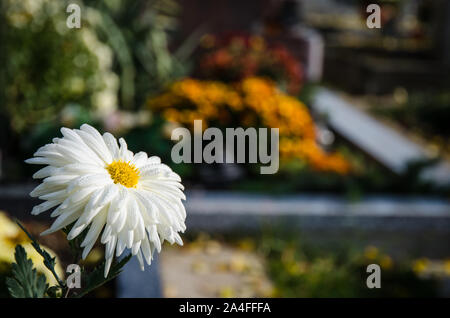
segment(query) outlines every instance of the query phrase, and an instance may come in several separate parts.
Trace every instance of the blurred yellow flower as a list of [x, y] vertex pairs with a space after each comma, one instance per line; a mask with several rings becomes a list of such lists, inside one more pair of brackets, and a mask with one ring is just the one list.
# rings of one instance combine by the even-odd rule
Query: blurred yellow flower
[[12, 239], [18, 236], [22, 232], [20, 228], [15, 223], [10, 220], [6, 214], [0, 211], [0, 239], [2, 240], [6, 239], [4, 240]]
[[[34, 266], [38, 272], [44, 274], [50, 286], [56, 285], [57, 284], [56, 280], [48, 269], [44, 266], [42, 256], [36, 252], [27, 236], [25, 235], [17, 224], [10, 220], [6, 213], [0, 211], [0, 263], [7, 264], [9, 267], [11, 263], [15, 262], [14, 256], [16, 244], [19, 244], [23, 246], [27, 254], [27, 257], [32, 260]], [[55, 270], [60, 278], [64, 278], [64, 273], [58, 259], [56, 261]], [[56, 257], [55, 253], [46, 247], [42, 246], [52, 257]]]
[[365, 248], [364, 254], [365, 258], [369, 260], [373, 260], [377, 259], [377, 258], [379, 254], [379, 249], [374, 246], [369, 246]]
[[255, 248], [255, 243], [253, 240], [249, 239], [243, 239], [239, 241], [237, 245], [238, 245], [238, 248], [244, 251], [253, 251]]
[[237, 256], [233, 256], [230, 262], [230, 270], [234, 272], [240, 273], [248, 270], [249, 269], [249, 265], [245, 258], [244, 257], [240, 255], [235, 255]]
[[380, 260], [380, 265], [382, 269], [386, 269], [387, 270], [392, 268], [393, 266], [393, 261], [391, 257], [387, 255], [383, 255]]
[[419, 274], [423, 273], [428, 269], [431, 261], [425, 258], [420, 258], [422, 259], [415, 260], [412, 267], [413, 271]]
[[231, 287], [227, 286], [222, 288], [219, 290], [219, 297], [224, 298], [231, 298], [235, 297], [236, 293], [234, 289]]
[[444, 270], [446, 275], [450, 276], [450, 259], [446, 259], [444, 262]]
[[289, 274], [294, 276], [298, 276], [305, 273], [307, 269], [307, 263], [303, 262], [297, 262], [293, 261], [295, 262], [291, 262], [286, 266], [285, 267], [286, 269]]

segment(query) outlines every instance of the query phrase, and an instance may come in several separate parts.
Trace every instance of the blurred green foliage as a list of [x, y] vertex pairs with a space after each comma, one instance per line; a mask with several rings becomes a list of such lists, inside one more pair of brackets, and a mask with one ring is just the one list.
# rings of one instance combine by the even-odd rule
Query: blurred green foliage
[[5, 47], [3, 53], [6, 57], [2, 79], [6, 86], [2, 113], [10, 119], [11, 130], [21, 133], [27, 131], [30, 127], [37, 124], [56, 120], [59, 113], [69, 104], [75, 104], [93, 111], [92, 117], [106, 116], [110, 111], [119, 108], [134, 110], [138, 109], [147, 95], [186, 73], [188, 65], [186, 60], [196, 45], [195, 38], [185, 41], [173, 55], [169, 49], [169, 36], [176, 30], [179, 7], [174, 0], [130, 1], [117, 0], [111, 1], [83, 0], [75, 1], [81, 8], [81, 29], [69, 29], [66, 25], [66, 20], [69, 15], [66, 11], [66, 6], [74, 1], [27, 0], [21, 1], [7, 0], [3, 3], [5, 22], [2, 41]]
[[440, 92], [424, 92], [411, 94], [405, 103], [399, 104], [393, 107], [379, 109], [374, 107], [375, 112], [388, 116], [413, 129], [428, 136], [439, 135], [444, 138], [450, 138], [450, 91], [442, 91]]
[[44, 1], [9, 1], [4, 2], [6, 30], [4, 34], [5, 38], [2, 42], [6, 55], [6, 62], [3, 66], [5, 81], [5, 101], [3, 110], [9, 116], [12, 129], [20, 132], [39, 122], [54, 120], [59, 111], [69, 102], [76, 102], [86, 106], [90, 105], [90, 97], [97, 91], [101, 90], [102, 83], [97, 81], [96, 74], [98, 67], [98, 62], [95, 56], [84, 43], [81, 32], [69, 32], [65, 24], [66, 17], [64, 8], [56, 2]]
[[90, 22], [94, 24], [102, 38], [107, 42], [114, 51], [117, 62], [117, 69], [121, 79], [121, 102], [123, 107], [128, 109], [139, 108], [147, 95], [159, 90], [165, 85], [187, 73], [189, 64], [188, 58], [196, 46], [196, 37], [187, 39], [184, 43], [173, 52], [169, 48], [171, 34], [177, 31], [177, 19], [180, 7], [175, 0], [152, 0], [148, 1], [140, 0], [131, 1], [121, 0], [108, 1], [104, 0], [84, 0]]
[[[171, 36], [176, 32], [178, 15], [180, 8], [175, 0], [126, 1], [122, 0], [79, 0], [75, 1], [29, 0], [4, 0], [2, 6], [0, 24], [1, 55], [6, 61], [0, 73], [0, 84], [4, 83], [5, 89], [0, 96], [0, 146], [3, 151], [3, 180], [19, 180], [30, 173], [29, 169], [22, 164], [23, 159], [29, 157], [39, 147], [49, 142], [58, 135], [60, 126], [76, 128], [83, 123], [89, 123], [102, 130], [107, 130], [119, 135], [129, 133], [134, 140], [140, 139], [140, 144], [150, 144], [152, 149], [167, 151], [167, 143], [156, 128], [161, 127], [159, 122], [135, 125], [141, 115], [137, 112], [148, 95], [156, 92], [168, 83], [185, 74], [189, 68], [188, 58], [195, 47], [198, 38], [195, 34], [184, 42], [173, 52], [169, 48]], [[77, 3], [81, 9], [81, 29], [69, 29], [66, 24], [67, 17], [71, 14], [65, 11], [69, 3]], [[120, 124], [107, 125], [118, 118]], [[129, 116], [134, 116], [130, 125]]]
[[[413, 267], [408, 261], [396, 262], [388, 255], [380, 251], [375, 247], [370, 246], [363, 250], [349, 246], [337, 247], [329, 245], [324, 249], [305, 242], [300, 243], [299, 239], [289, 239], [270, 236], [262, 239], [258, 249], [266, 257], [268, 274], [275, 284], [275, 296], [280, 297], [437, 297], [439, 288], [437, 281], [431, 278], [423, 278], [418, 276]], [[369, 275], [366, 271], [368, 264], [378, 264], [381, 268], [381, 288], [369, 289], [366, 285], [366, 280]]]

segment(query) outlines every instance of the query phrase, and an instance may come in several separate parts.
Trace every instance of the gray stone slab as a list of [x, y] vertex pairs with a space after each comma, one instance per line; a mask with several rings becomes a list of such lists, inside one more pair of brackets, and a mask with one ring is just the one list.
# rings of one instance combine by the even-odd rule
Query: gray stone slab
[[116, 284], [118, 298], [162, 298], [162, 289], [160, 277], [159, 261], [159, 257], [156, 252], [151, 266], [146, 266], [145, 271], [141, 271], [137, 258], [133, 257], [125, 266], [122, 273], [118, 276]]
[[421, 147], [380, 122], [372, 117], [353, 106], [333, 92], [327, 89], [322, 89], [317, 92], [313, 106], [314, 110], [325, 115], [330, 126], [337, 132], [351, 142], [372, 156], [384, 165], [393, 171], [399, 173], [403, 172], [408, 162], [426, 158], [426, 154]]
[[[330, 90], [323, 88], [317, 92], [312, 108], [317, 112], [325, 115], [330, 127], [350, 142], [367, 153], [383, 165], [392, 171], [399, 174], [404, 173], [410, 163], [430, 159], [432, 156], [420, 145], [412, 141], [381, 122], [355, 107]], [[446, 185], [450, 184], [450, 164], [446, 162], [440, 162], [440, 163], [425, 170], [422, 177], [425, 180], [433, 182], [439, 185]]]
[[450, 255], [450, 245], [445, 242], [450, 242], [450, 202], [446, 200], [425, 198], [410, 198], [371, 196], [354, 203], [335, 196], [309, 196], [305, 195], [285, 196], [252, 195], [236, 193], [218, 192], [195, 192], [187, 192], [187, 229], [188, 233], [205, 232], [216, 235], [221, 234], [236, 236], [283, 233], [287, 235], [295, 235], [321, 246], [355, 244], [363, 246], [374, 245], [397, 257], [428, 257], [445, 258]]
[[450, 218], [450, 201], [444, 199], [421, 197], [377, 196], [368, 196], [358, 201], [350, 201], [339, 196], [331, 195], [282, 195], [277, 196], [221, 191], [206, 191], [196, 190], [187, 192], [186, 208], [188, 212], [200, 215], [208, 215], [220, 213], [226, 213], [230, 215], [255, 215], [262, 216], [266, 215], [283, 216], [287, 215], [300, 216], [306, 216], [310, 215], [321, 216], [399, 217], [420, 218], [425, 217], [430, 218], [437, 217]]
[[243, 193], [189, 191], [187, 195], [186, 208], [188, 213], [187, 220], [187, 226], [190, 231], [227, 232], [259, 232], [265, 228], [276, 227], [288, 231], [303, 231], [316, 230], [339, 231], [344, 230], [416, 233], [423, 233], [437, 231], [450, 235], [450, 202], [446, 200], [415, 197], [411, 198], [376, 196], [367, 197], [357, 202], [352, 202], [336, 196], [315, 196], [301, 195], [279, 196], [242, 194]]

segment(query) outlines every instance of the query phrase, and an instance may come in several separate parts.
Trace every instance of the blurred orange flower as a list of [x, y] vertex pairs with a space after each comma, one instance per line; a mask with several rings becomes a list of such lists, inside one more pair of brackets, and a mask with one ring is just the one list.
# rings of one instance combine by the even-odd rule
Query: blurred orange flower
[[323, 150], [316, 141], [316, 128], [313, 120], [306, 106], [296, 98], [285, 94], [278, 90], [274, 82], [265, 78], [255, 77], [250, 77], [231, 85], [216, 81], [204, 81], [188, 78], [172, 84], [166, 92], [147, 101], [148, 107], [154, 111], [160, 112], [165, 119], [192, 128], [195, 119], [203, 119], [203, 128], [214, 126], [225, 127], [223, 126], [264, 127], [279, 128], [280, 136], [280, 155], [282, 160], [299, 159], [306, 161], [315, 169], [323, 171], [330, 171], [342, 174], [350, 172], [350, 164], [338, 153], [328, 153]]

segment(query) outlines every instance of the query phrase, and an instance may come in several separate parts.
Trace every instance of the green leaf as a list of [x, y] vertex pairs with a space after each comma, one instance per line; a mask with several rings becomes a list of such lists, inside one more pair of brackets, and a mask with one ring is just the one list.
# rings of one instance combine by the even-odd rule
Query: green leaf
[[6, 277], [6, 283], [8, 287], [8, 290], [12, 298], [25, 298], [27, 297], [24, 290], [20, 284], [14, 279], [10, 277]]
[[121, 261], [113, 263], [107, 276], [108, 277], [104, 278], [105, 261], [94, 269], [86, 278], [86, 287], [81, 293], [76, 296], [78, 298], [85, 296], [93, 290], [99, 287], [117, 277], [121, 273], [123, 268], [131, 258], [132, 256], [130, 253], [128, 256], [124, 257]]
[[48, 284], [46, 282], [45, 276], [38, 274], [35, 268], [33, 268], [33, 263], [31, 259], [27, 259], [27, 255], [25, 250], [21, 245], [17, 245], [15, 249], [15, 261], [17, 262], [12, 264], [12, 270], [13, 278], [8, 277], [6, 281], [10, 295], [15, 298], [43, 298], [45, 293], [48, 288]]
[[[72, 254], [74, 257], [72, 263], [75, 263], [74, 264], [79, 262], [81, 257], [83, 247], [81, 247], [82, 242], [83, 242], [86, 235], [87, 235], [88, 229], [86, 229], [82, 232], [76, 237], [71, 240], [68, 240], [68, 243], [71, 250]], [[75, 223], [73, 223], [62, 229], [66, 236], [69, 234]]]
[[35, 250], [44, 258], [44, 262], [43, 262], [47, 269], [49, 269], [57, 281], [60, 286], [63, 287], [65, 286], [64, 282], [58, 277], [55, 270], [56, 258], [51, 256], [48, 252], [42, 249], [37, 241], [21, 224], [17, 221], [16, 222], [21, 229], [22, 229], [32, 242], [31, 243]]
[[62, 295], [62, 291], [61, 287], [57, 286], [53, 286], [47, 289], [47, 295], [51, 298], [60, 298]]

